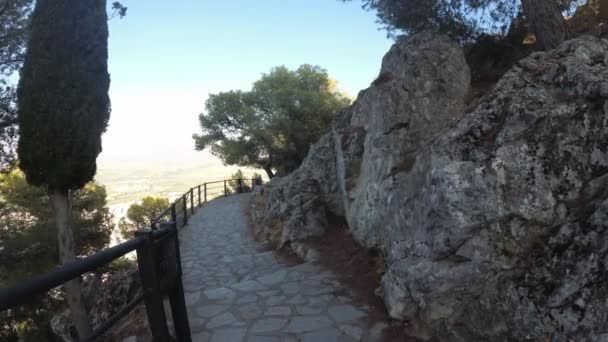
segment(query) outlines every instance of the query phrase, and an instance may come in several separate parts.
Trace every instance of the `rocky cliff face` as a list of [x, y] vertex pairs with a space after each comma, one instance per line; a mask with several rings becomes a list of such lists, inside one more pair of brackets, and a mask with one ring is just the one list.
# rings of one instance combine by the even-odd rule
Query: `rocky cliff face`
[[392, 317], [409, 322], [409, 332], [418, 336], [449, 341], [498, 340], [608, 340], [608, 235], [608, 41], [588, 36], [566, 42], [553, 51], [534, 54], [521, 61], [473, 109], [465, 109], [469, 86], [469, 71], [460, 48], [446, 38], [425, 33], [397, 42], [384, 58], [380, 76], [367, 90], [362, 91], [352, 107], [338, 115], [330, 132], [313, 147], [299, 170], [258, 190], [253, 202], [252, 216], [258, 235], [280, 245], [325, 233], [327, 211], [345, 217], [356, 240], [364, 246], [385, 252], [387, 269], [378, 292]]

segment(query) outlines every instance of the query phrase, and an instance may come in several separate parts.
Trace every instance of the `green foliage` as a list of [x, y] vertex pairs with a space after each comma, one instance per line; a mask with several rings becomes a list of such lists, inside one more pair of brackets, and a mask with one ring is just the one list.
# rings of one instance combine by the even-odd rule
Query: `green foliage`
[[[431, 30], [443, 33], [463, 42], [470, 42], [485, 33], [496, 34], [507, 34], [510, 26], [514, 19], [523, 15], [521, 0], [363, 0], [363, 8], [377, 12], [378, 21], [391, 35], [406, 34], [413, 34], [425, 30]], [[567, 11], [584, 2], [579, 0], [554, 0], [562, 10]]]
[[231, 175], [230, 179], [232, 179], [228, 182], [229, 188], [229, 193], [238, 193], [238, 179], [242, 179], [242, 192], [248, 192], [252, 190], [252, 180], [261, 178], [261, 175], [257, 173], [253, 173], [252, 175], [248, 176], [243, 173], [241, 169], [238, 169], [235, 173]]
[[132, 204], [127, 211], [127, 217], [120, 220], [119, 227], [121, 234], [124, 239], [129, 239], [133, 238], [133, 233], [138, 230], [148, 228], [153, 220], [155, 219], [168, 208], [171, 206], [168, 198], [163, 197], [147, 196], [141, 200], [141, 203]]
[[112, 9], [113, 13], [112, 14], [112, 18], [117, 17], [121, 18], [121, 19], [125, 17], [127, 13], [128, 8], [124, 6], [124, 5], [117, 1], [114, 1], [112, 4]]
[[[17, 280], [26, 278], [38, 273], [46, 271], [57, 264], [57, 251], [55, 217], [48, 204], [49, 200], [46, 192], [39, 188], [28, 185], [22, 172], [15, 170], [9, 173], [0, 175], [0, 214], [2, 218], [0, 242], [3, 247], [0, 251], [0, 275], [11, 274], [12, 279]], [[89, 255], [106, 247], [110, 241], [111, 232], [113, 227], [112, 216], [106, 206], [107, 193], [104, 187], [95, 183], [89, 183], [81, 190], [74, 192], [71, 218], [72, 220], [78, 255]]]
[[31, 342], [56, 341], [56, 337], [50, 328], [49, 321], [54, 313], [59, 312], [62, 308], [63, 302], [63, 298], [58, 291], [52, 290], [53, 295], [40, 296], [31, 299], [28, 303], [5, 312], [0, 312], [0, 341], [13, 342]]
[[196, 150], [203, 150], [208, 148], [226, 164], [264, 169], [271, 178], [275, 170], [280, 174], [289, 173], [299, 166], [308, 152], [310, 145], [318, 140], [328, 129], [335, 114], [349, 105], [350, 100], [337, 91], [335, 84], [329, 77], [326, 71], [318, 66], [304, 65], [293, 71], [281, 66], [274, 68], [254, 84], [251, 92], [232, 91], [211, 95], [206, 104], [206, 113], [199, 116], [203, 134], [194, 136]]
[[0, 171], [4, 171], [11, 167], [15, 159], [16, 145], [18, 135], [16, 101], [16, 91], [13, 80], [15, 72], [21, 68], [26, 48], [28, 28], [33, 0], [13, 0], [11, 1], [3, 1], [0, 7]]
[[137, 267], [137, 263], [136, 259], [131, 259], [127, 257], [123, 256], [113, 261], [101, 270], [100, 271], [104, 273], [107, 272], [115, 272], [122, 271], [135, 270]]
[[93, 179], [96, 171], [96, 159], [101, 150], [101, 134], [106, 130], [110, 109], [108, 92], [110, 82], [107, 66], [108, 51], [107, 46], [108, 36], [106, 2], [94, 0], [37, 0], [33, 15], [29, 42], [18, 90], [18, 106], [20, 133], [18, 152], [21, 168], [25, 173], [30, 184], [64, 192], [80, 188]]
[[[10, 170], [16, 158], [16, 148], [18, 136], [17, 101], [16, 87], [14, 83], [15, 73], [21, 69], [25, 57], [26, 47], [29, 35], [29, 27], [34, 0], [13, 0], [4, 1], [0, 8], [0, 171]], [[127, 8], [119, 2], [114, 2], [111, 8], [113, 17], [123, 18], [127, 12]]]
[[34, 0], [13, 0], [11, 1], [2, 1], [0, 5], [0, 74], [7, 76], [20, 69], [23, 63], [28, 35], [28, 28], [33, 4]]
[[[49, 200], [45, 190], [28, 185], [22, 172], [15, 170], [9, 173], [0, 175], [0, 287], [12, 286], [21, 281], [53, 268], [58, 264], [55, 217], [48, 204]], [[90, 255], [106, 247], [110, 241], [113, 226], [112, 217], [106, 206], [106, 192], [104, 187], [94, 183], [89, 183], [81, 190], [75, 192], [73, 196], [72, 219], [78, 255]], [[56, 312], [62, 301], [61, 295], [55, 291], [52, 295], [45, 295], [34, 299], [25, 306], [0, 314], [0, 340], [10, 340], [10, 336], [25, 335], [33, 341], [47, 340], [41, 336], [45, 334], [50, 315]]]

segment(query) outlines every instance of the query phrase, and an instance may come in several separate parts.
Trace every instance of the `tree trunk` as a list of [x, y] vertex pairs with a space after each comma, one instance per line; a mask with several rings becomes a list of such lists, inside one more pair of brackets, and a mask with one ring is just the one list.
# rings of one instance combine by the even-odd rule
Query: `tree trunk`
[[561, 12], [555, 0], [521, 0], [524, 13], [531, 31], [535, 35], [538, 47], [543, 50], [546, 50], [554, 48], [564, 41], [567, 37], [567, 30], [565, 22]]
[[274, 177], [274, 173], [271, 168], [272, 167], [266, 166], [268, 167], [264, 167], [264, 170], [267, 174], [270, 180], [271, 179]]
[[[50, 196], [56, 219], [59, 257], [62, 265], [75, 259], [75, 249], [72, 229], [70, 224], [71, 208], [71, 193], [55, 190], [50, 193]], [[77, 278], [65, 284], [65, 291], [72, 318], [78, 334], [79, 340], [86, 338], [91, 335], [91, 328], [89, 324], [88, 315], [82, 294], [80, 279]]]
[[599, 0], [599, 10], [600, 20], [605, 23], [608, 22], [608, 0]]

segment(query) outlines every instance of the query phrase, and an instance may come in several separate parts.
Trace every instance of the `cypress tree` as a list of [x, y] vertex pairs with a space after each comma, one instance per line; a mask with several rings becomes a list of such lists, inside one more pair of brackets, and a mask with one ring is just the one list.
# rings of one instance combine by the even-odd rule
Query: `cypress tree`
[[[108, 50], [107, 46], [108, 34], [106, 0], [37, 0], [32, 19], [30, 38], [18, 90], [18, 117], [20, 129], [20, 137], [17, 150], [21, 168], [30, 184], [46, 188], [50, 197], [57, 221], [60, 262], [65, 263], [75, 258], [73, 236], [70, 224], [71, 193], [93, 179], [96, 172], [96, 159], [101, 151], [101, 134], [105, 131], [109, 118], [110, 107], [108, 93], [110, 81], [107, 69]], [[79, 279], [66, 283], [66, 295], [80, 339], [91, 333], [88, 318], [81, 293]]]

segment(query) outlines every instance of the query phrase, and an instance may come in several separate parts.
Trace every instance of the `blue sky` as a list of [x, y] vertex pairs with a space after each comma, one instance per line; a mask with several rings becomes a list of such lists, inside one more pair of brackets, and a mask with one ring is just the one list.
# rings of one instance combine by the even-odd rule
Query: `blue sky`
[[249, 89], [252, 83], [272, 67], [282, 65], [293, 68], [305, 63], [320, 65], [328, 70], [331, 77], [338, 80], [340, 89], [354, 96], [377, 76], [382, 57], [391, 45], [384, 32], [378, 30], [374, 14], [360, 9], [360, 2], [345, 3], [335, 0], [180, 0], [172, 2], [153, 0], [143, 1], [123, 0], [129, 9], [127, 17], [110, 21], [110, 70], [112, 81], [110, 93], [113, 111], [108, 130], [104, 137], [104, 150], [100, 161], [126, 160], [153, 160], [160, 156], [178, 161], [182, 158], [193, 158], [218, 163], [206, 153], [193, 152], [192, 133], [198, 132], [198, 114], [204, 110], [204, 103], [208, 94], [235, 89]]

